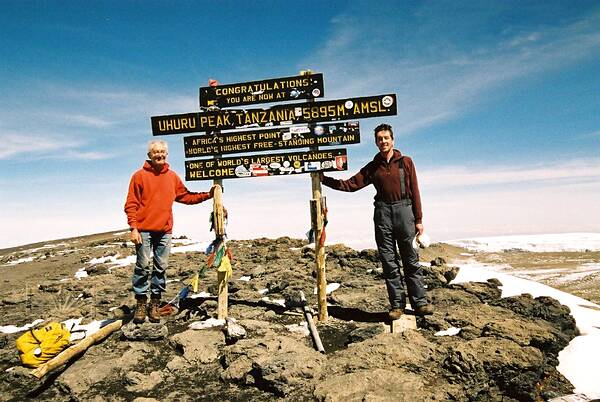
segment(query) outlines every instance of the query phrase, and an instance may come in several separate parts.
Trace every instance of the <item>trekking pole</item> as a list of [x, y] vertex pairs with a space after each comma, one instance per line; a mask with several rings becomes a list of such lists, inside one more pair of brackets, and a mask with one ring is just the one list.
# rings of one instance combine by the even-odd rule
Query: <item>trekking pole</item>
[[313, 320], [310, 310], [307, 305], [307, 301], [305, 295], [303, 291], [300, 291], [300, 295], [302, 304], [303, 311], [308, 324], [309, 330], [315, 344], [316, 349], [321, 353], [325, 353], [323, 345], [316, 327]]

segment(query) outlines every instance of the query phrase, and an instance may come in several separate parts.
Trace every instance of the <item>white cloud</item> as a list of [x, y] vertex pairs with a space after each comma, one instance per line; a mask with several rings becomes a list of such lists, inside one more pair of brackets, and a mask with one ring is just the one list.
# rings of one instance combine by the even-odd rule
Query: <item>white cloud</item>
[[16, 132], [0, 133], [0, 142], [2, 146], [0, 149], [0, 160], [7, 160], [15, 158], [44, 159], [75, 160], [100, 160], [112, 158], [113, 154], [106, 152], [90, 151], [80, 150], [85, 145], [83, 141], [65, 135], [20, 133]]
[[[425, 228], [436, 241], [465, 237], [514, 234], [600, 231], [600, 205], [596, 200], [600, 190], [600, 160], [571, 160], [552, 165], [490, 166], [477, 170], [449, 166], [419, 172], [423, 203]], [[233, 239], [288, 236], [303, 238], [310, 227], [309, 201], [311, 197], [310, 180], [307, 175], [297, 175], [288, 187], [291, 178], [281, 179], [272, 178], [225, 181], [224, 202], [230, 212], [229, 234]], [[355, 193], [342, 193], [323, 187], [329, 209], [328, 242], [334, 243], [340, 242], [358, 248], [375, 247], [372, 224], [372, 206], [374, 190], [371, 186]], [[209, 239], [208, 225], [198, 225], [211, 206], [197, 207], [177, 206], [175, 210], [175, 229], [178, 234], [185, 234], [201, 240]], [[209, 186], [202, 182], [195, 190], [199, 191], [201, 185]], [[347, 171], [343, 178], [350, 177]], [[281, 186], [284, 179], [287, 186]]]
[[576, 138], [581, 139], [600, 138], [600, 130], [596, 130], [598, 131], [595, 131], [579, 135], [579, 136]]
[[419, 182], [428, 186], [441, 189], [450, 188], [509, 184], [550, 182], [555, 185], [559, 183], [571, 183], [585, 181], [600, 181], [600, 160], [583, 159], [585, 160], [573, 160], [550, 164], [530, 166], [526, 165], [514, 166], [485, 166], [480, 168], [457, 166], [440, 167], [432, 170], [423, 170], [419, 172]]
[[113, 158], [113, 154], [105, 152], [89, 151], [82, 151], [70, 150], [63, 155], [58, 157], [62, 159], [68, 159], [85, 160], [90, 161], [103, 160]]
[[7, 159], [23, 154], [31, 154], [52, 153], [60, 149], [78, 146], [79, 144], [76, 142], [62, 140], [51, 136], [46, 136], [34, 135], [26, 133], [22, 133], [10, 132], [11, 133], [0, 134], [0, 142], [2, 146], [0, 149], [0, 160]]
[[[150, 135], [150, 119], [152, 115], [189, 112], [198, 109], [195, 98], [168, 94], [121, 89], [93, 87], [78, 87], [74, 84], [63, 86], [46, 83], [38, 84], [38, 87], [27, 89], [37, 93], [39, 103], [12, 101], [3, 105], [0, 98], [0, 139], [4, 145], [0, 152], [0, 160], [5, 160], [25, 155], [37, 158], [92, 160], [106, 159], [128, 146], [128, 138], [139, 137], [140, 130], [145, 130], [145, 135]], [[103, 150], [89, 149], [89, 145], [99, 138], [105, 138]], [[56, 150], [71, 150], [58, 155]]]
[[67, 114], [59, 117], [59, 118], [66, 123], [69, 124], [69, 123], [76, 126], [91, 127], [96, 128], [104, 128], [109, 126], [113, 124], [112, 122], [93, 116], [82, 114], [77, 114], [71, 115]]
[[[439, 167], [444, 175], [430, 176], [434, 171], [420, 171], [425, 228], [435, 241], [481, 236], [575, 232], [600, 232], [600, 203], [596, 202], [600, 190], [600, 179], [591, 179], [585, 172], [586, 168], [594, 175], [598, 175], [599, 161], [571, 160], [554, 166], [557, 172], [552, 174], [552, 166], [538, 166], [486, 167], [484, 171], [469, 173], [465, 170], [453, 178], [454, 167]], [[310, 228], [309, 200], [312, 196], [309, 174], [285, 178], [263, 178], [240, 180], [225, 180], [224, 203], [231, 215], [227, 232], [232, 239], [287, 236], [302, 238]], [[122, 208], [127, 182], [114, 183], [110, 188], [84, 187], [77, 191], [96, 200], [93, 217], [89, 215], [88, 203], [76, 203], [72, 196], [62, 194], [46, 198], [43, 210], [16, 200], [10, 204], [4, 201], [0, 211], [7, 211], [2, 218], [9, 234], [0, 240], [0, 247], [54, 238], [107, 231], [127, 226]], [[343, 243], [358, 248], [374, 247], [372, 215], [374, 189], [370, 186], [356, 193], [343, 193], [323, 187], [329, 210], [327, 232], [328, 243]], [[174, 204], [175, 235], [185, 234], [199, 241], [210, 241], [215, 235], [209, 231], [208, 217], [213, 203], [209, 201], [195, 206]], [[210, 182], [187, 183], [191, 191], [206, 191], [210, 186]], [[108, 199], [103, 199], [99, 194], [114, 194]], [[515, 181], [513, 175], [523, 175], [523, 179]], [[501, 178], [488, 185], [496, 176]]]
[[82, 105], [102, 115], [101, 120], [113, 123], [119, 123], [126, 119], [130, 119], [133, 113], [149, 118], [151, 115], [185, 113], [199, 109], [197, 97], [191, 94], [188, 96], [155, 90], [151, 91], [141, 91], [134, 88], [119, 88], [95, 86], [84, 86], [72, 84], [66, 85], [61, 85], [45, 83], [43, 91], [63, 102], [74, 102]]
[[551, 70], [596, 54], [600, 49], [600, 14], [595, 14], [569, 25], [548, 28], [506, 37], [494, 43], [485, 43], [474, 49], [461, 48], [459, 43], [429, 42], [406, 28], [401, 35], [393, 29], [373, 29], [373, 26], [383, 27], [397, 24], [389, 17], [378, 15], [376, 23], [364, 15], [359, 22], [354, 16], [344, 15], [332, 20], [333, 34], [320, 51], [308, 58], [305, 63], [325, 73], [329, 97], [341, 97], [376, 94], [394, 91], [398, 96], [398, 114], [396, 126], [396, 133], [408, 133], [448, 120], [461, 114], [494, 95], [492, 91], [512, 80]]

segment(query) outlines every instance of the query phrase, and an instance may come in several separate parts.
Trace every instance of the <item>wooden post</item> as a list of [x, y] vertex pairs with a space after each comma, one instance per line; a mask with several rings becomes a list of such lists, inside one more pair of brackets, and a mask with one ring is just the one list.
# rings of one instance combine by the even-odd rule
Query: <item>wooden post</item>
[[[216, 238], [225, 241], [224, 216], [222, 198], [222, 179], [215, 179], [212, 184], [216, 186], [213, 197], [213, 225]], [[218, 289], [218, 319], [226, 319], [228, 315], [228, 285], [226, 279], [226, 273], [224, 272], [217, 271]], [[209, 79], [208, 82], [210, 87], [215, 87], [219, 85], [218, 81], [215, 79]], [[213, 135], [218, 136], [221, 130], [213, 131]], [[213, 159], [217, 160], [222, 156], [220, 155], [215, 155]]]
[[[318, 315], [318, 321], [326, 321], [328, 317], [326, 287], [327, 285], [325, 263], [325, 250], [324, 243], [321, 247], [320, 241], [322, 233], [324, 229], [323, 214], [324, 207], [323, 202], [322, 191], [319, 172], [311, 172], [312, 195], [312, 199], [310, 203], [311, 209], [311, 224], [314, 236], [315, 244], [315, 255], [317, 274]], [[311, 75], [311, 70], [300, 71], [300, 75]], [[317, 151], [319, 147], [316, 146], [309, 149]], [[309, 99], [308, 103], [314, 102], [314, 99]], [[314, 124], [310, 124], [311, 128], [314, 128]]]
[[[222, 198], [222, 180], [214, 180], [215, 189], [213, 199], [213, 220], [215, 234], [217, 238], [222, 238], [225, 236], [224, 221], [224, 216]], [[225, 279], [225, 272], [217, 271], [218, 279], [218, 319], [226, 319], [228, 315], [228, 285]]]
[[323, 214], [323, 200], [321, 190], [321, 185], [318, 172], [316, 173], [311, 173], [312, 188], [311, 213], [311, 220], [315, 241], [315, 256], [317, 272], [318, 317], [318, 321], [326, 321], [328, 318], [326, 289], [327, 285], [325, 259], [325, 246], [320, 243], [321, 236], [324, 229]]

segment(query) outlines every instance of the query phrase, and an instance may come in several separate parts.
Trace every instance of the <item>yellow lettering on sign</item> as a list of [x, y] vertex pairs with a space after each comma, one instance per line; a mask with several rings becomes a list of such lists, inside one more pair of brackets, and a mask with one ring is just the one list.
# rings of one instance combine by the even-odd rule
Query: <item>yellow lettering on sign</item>
[[213, 144], [217, 142], [219, 138], [212, 136], [205, 136], [201, 137], [195, 138], [191, 141], [193, 146], [204, 145]]
[[205, 166], [204, 165], [203, 161], [198, 161], [200, 162], [189, 162], [188, 167], [190, 170], [201, 169]]
[[214, 115], [209, 115], [201, 114], [200, 117], [200, 127], [215, 127], [216, 120], [216, 116]]
[[158, 127], [160, 132], [178, 130], [192, 129], [196, 127], [196, 121], [195, 117], [182, 117], [178, 118], [163, 120], [158, 120]]
[[220, 126], [231, 125], [230, 116], [229, 114], [224, 114], [226, 115], [217, 115], [217, 126]]
[[254, 144], [255, 149], [268, 149], [273, 148], [273, 142], [271, 141], [268, 141], [264, 142], [259, 142]]
[[261, 139], [274, 139], [279, 137], [279, 133], [277, 132], [263, 132], [258, 134], [258, 138]]

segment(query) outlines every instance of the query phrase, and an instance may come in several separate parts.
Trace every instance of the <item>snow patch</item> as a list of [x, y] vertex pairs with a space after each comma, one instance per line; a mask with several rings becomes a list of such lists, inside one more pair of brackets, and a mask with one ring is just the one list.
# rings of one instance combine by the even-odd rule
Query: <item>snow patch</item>
[[190, 299], [203, 298], [207, 298], [213, 296], [208, 292], [203, 291], [201, 292], [186, 296]]
[[498, 252], [513, 249], [534, 252], [553, 252], [582, 251], [589, 250], [596, 251], [600, 250], [600, 233], [569, 233], [565, 234], [523, 235], [488, 237], [484, 237], [469, 239], [462, 239], [447, 241], [445, 243], [465, 248], [472, 251], [493, 252]]
[[42, 319], [37, 319], [31, 323], [18, 327], [16, 325], [12, 325], [0, 326], [0, 331], [1, 333], [10, 334], [25, 331], [45, 321]]
[[211, 243], [205, 242], [193, 242], [180, 246], [172, 247], [170, 252], [172, 253], [191, 252], [200, 252], [204, 253], [209, 245]]
[[446, 330], [436, 332], [434, 335], [435, 336], [453, 336], [458, 334], [461, 330], [461, 328], [451, 327]]
[[9, 262], [3, 265], [4, 266], [12, 266], [17, 265], [23, 263], [32, 262], [34, 259], [34, 257], [25, 257], [13, 261], [9, 261]]
[[84, 268], [80, 268], [74, 275], [76, 279], [81, 280], [81, 279], [89, 276], [85, 268], [84, 266]]
[[225, 325], [226, 321], [225, 319], [220, 319], [210, 318], [206, 320], [194, 322], [189, 325], [188, 328], [196, 330], [200, 330]]
[[[330, 294], [334, 291], [338, 289], [341, 285], [338, 283], [328, 283], [326, 287], [326, 294]], [[313, 293], [314, 294], [316, 295], [318, 291], [316, 287], [315, 286]]]
[[286, 306], [285, 301], [284, 299], [271, 299], [267, 296], [260, 299], [263, 301], [268, 302], [280, 305], [284, 307]]
[[307, 322], [303, 321], [299, 324], [293, 324], [287, 325], [285, 326], [287, 330], [293, 333], [298, 333], [304, 336], [306, 336], [310, 335], [310, 331], [309, 331]]

